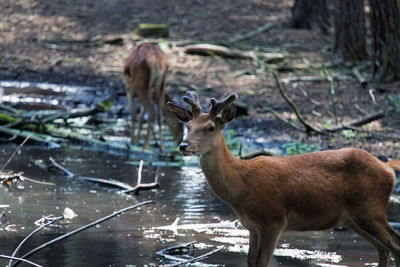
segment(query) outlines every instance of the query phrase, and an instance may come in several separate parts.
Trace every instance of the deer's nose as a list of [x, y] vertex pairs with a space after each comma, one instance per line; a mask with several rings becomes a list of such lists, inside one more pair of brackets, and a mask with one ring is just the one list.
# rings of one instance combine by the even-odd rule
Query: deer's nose
[[180, 142], [179, 149], [182, 153], [183, 152], [187, 150], [191, 145], [191, 144], [185, 141], [184, 140], [181, 144]]

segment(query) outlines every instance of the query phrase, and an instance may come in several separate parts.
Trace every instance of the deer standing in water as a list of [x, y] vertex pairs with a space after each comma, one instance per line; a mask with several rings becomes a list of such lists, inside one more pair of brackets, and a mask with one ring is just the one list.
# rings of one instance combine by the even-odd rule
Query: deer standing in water
[[[177, 143], [182, 142], [183, 130], [183, 124], [177, 120], [167, 107], [166, 103], [171, 102], [172, 100], [165, 88], [165, 80], [167, 71], [167, 67], [165, 55], [157, 44], [147, 43], [143, 43], [135, 47], [126, 61], [123, 72], [126, 92], [130, 108], [131, 118], [131, 144], [139, 142], [145, 112], [148, 112], [148, 126], [144, 146], [146, 150], [149, 146], [150, 140], [153, 133], [153, 122], [157, 116], [160, 141], [159, 146], [161, 151], [163, 151], [162, 124], [162, 117], [164, 116], [172, 136]], [[136, 109], [135, 98], [138, 96], [142, 105], [140, 110], [138, 122], [138, 130], [135, 136], [137, 110]]]
[[236, 109], [234, 103], [238, 96], [233, 93], [221, 102], [211, 98], [211, 108], [209, 113], [202, 113], [196, 93], [190, 91], [182, 99], [192, 107], [190, 111], [171, 103], [167, 103], [170, 109], [180, 121], [187, 123], [188, 132], [184, 141], [178, 147], [183, 155], [199, 155], [201, 168], [210, 186], [216, 195], [232, 207], [243, 226], [249, 230], [250, 237], [247, 261], [249, 266], [267, 266], [273, 254], [274, 249], [281, 233], [286, 230], [304, 231], [329, 229], [339, 224], [349, 228], [362, 236], [376, 247], [379, 257], [379, 267], [387, 267], [390, 253], [395, 258], [396, 266], [400, 267], [400, 234], [389, 225], [386, 212], [395, 181], [394, 169], [400, 169], [400, 161], [395, 159], [386, 164], [364, 150], [351, 148], [317, 152], [296, 156], [261, 156], [248, 160], [241, 160], [234, 157], [226, 145], [223, 132], [225, 125], [234, 119]]

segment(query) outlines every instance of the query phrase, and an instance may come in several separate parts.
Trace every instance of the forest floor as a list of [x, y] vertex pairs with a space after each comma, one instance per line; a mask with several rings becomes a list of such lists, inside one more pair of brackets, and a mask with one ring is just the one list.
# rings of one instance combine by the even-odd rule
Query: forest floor
[[[177, 100], [186, 90], [196, 88], [203, 103], [211, 97], [221, 98], [232, 92], [238, 93], [241, 104], [247, 108], [248, 114], [245, 119], [238, 119], [232, 126], [251, 128], [277, 140], [290, 141], [296, 140], [302, 144], [317, 144], [323, 149], [347, 147], [361, 147], [378, 156], [400, 158], [400, 96], [397, 101], [389, 101], [390, 96], [399, 96], [400, 86], [398, 82], [377, 85], [372, 83], [362, 87], [352, 73], [353, 65], [342, 66], [333, 64], [332, 50], [334, 43], [333, 29], [326, 35], [314, 31], [285, 28], [285, 23], [290, 18], [293, 1], [232, 0], [142, 1], [111, 0], [72, 0], [68, 1], [56, 0], [9, 0], [0, 2], [0, 80], [38, 81], [95, 86], [110, 92], [124, 94], [122, 71], [124, 62], [135, 43], [143, 39], [133, 32], [139, 23], [166, 23], [170, 30], [170, 37], [165, 39], [163, 47], [167, 56], [169, 68], [166, 87]], [[270, 71], [276, 71], [283, 83], [286, 92], [294, 101], [305, 119], [317, 127], [328, 127], [336, 123], [330, 95], [330, 85], [322, 71], [321, 64], [326, 65], [330, 74], [334, 77], [335, 93], [337, 105], [337, 119], [339, 123], [346, 123], [380, 111], [384, 111], [385, 117], [365, 125], [356, 131], [348, 130], [329, 135], [307, 134], [291, 127], [266, 111], [266, 107], [274, 109], [285, 118], [296, 121], [293, 111], [280, 94]], [[285, 54], [285, 60], [277, 62], [271, 62], [185, 54], [180, 41], [203, 43], [218, 43], [260, 27], [269, 22], [275, 23], [271, 29], [239, 42], [230, 42], [230, 47], [245, 50]], [[371, 77], [371, 68], [360, 69], [368, 81]], [[319, 81], [300, 81], [311, 76]]]

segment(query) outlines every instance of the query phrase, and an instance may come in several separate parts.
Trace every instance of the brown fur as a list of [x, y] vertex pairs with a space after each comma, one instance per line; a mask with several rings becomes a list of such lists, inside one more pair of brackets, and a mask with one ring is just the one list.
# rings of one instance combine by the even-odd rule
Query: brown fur
[[[162, 116], [164, 116], [170, 131], [175, 140], [179, 143], [182, 139], [183, 133], [183, 124], [178, 121], [171, 113], [166, 106], [166, 102], [171, 102], [171, 98], [168, 94], [165, 88], [165, 79], [167, 71], [167, 67], [165, 55], [161, 50], [158, 45], [150, 43], [142, 43], [134, 48], [125, 63], [124, 70], [124, 74], [125, 88], [129, 103], [131, 115], [131, 144], [135, 143], [139, 140], [144, 114], [146, 111], [149, 116], [147, 133], [145, 141], [144, 148], [147, 149], [153, 132], [153, 123], [157, 116], [158, 121], [160, 140], [160, 150], [163, 150], [162, 132], [161, 130]], [[136, 136], [135, 133], [136, 111], [135, 98], [139, 97], [142, 105], [139, 116], [139, 126]]]
[[[262, 156], [249, 160], [239, 160], [233, 156], [226, 145], [222, 129], [232, 118], [224, 118], [224, 111], [220, 117], [204, 113], [193, 118], [189, 117], [185, 119], [185, 112], [180, 107], [170, 106], [171, 110], [182, 120], [188, 122], [188, 133], [180, 148], [184, 155], [200, 154], [200, 165], [213, 192], [231, 206], [243, 224], [250, 232], [250, 247], [248, 257], [248, 266], [267, 266], [271, 258], [277, 241], [281, 233], [286, 230], [295, 230], [299, 231], [328, 229], [340, 224], [345, 226], [360, 234], [377, 248], [380, 267], [387, 267], [390, 252], [396, 261], [396, 266], [400, 267], [400, 235], [388, 224], [386, 211], [395, 182], [394, 168], [398, 168], [400, 161], [382, 162], [364, 150], [352, 148], [316, 152], [297, 156], [275, 157]], [[214, 124], [216, 130], [210, 130]]]

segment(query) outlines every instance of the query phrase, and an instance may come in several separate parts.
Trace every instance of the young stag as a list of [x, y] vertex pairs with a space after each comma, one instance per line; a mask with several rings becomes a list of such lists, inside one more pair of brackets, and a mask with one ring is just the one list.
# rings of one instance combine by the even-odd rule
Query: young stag
[[[153, 132], [153, 122], [157, 116], [158, 122], [160, 140], [160, 150], [163, 151], [162, 124], [162, 114], [165, 118], [170, 132], [177, 143], [182, 142], [183, 130], [183, 124], [176, 119], [167, 108], [166, 103], [173, 101], [165, 89], [165, 79], [167, 71], [166, 57], [157, 44], [147, 43], [142, 43], [134, 48], [125, 63], [124, 70], [124, 79], [126, 92], [130, 108], [131, 118], [131, 143], [137, 143], [140, 136], [145, 111], [148, 113], [148, 125], [144, 148], [147, 149]], [[137, 113], [135, 102], [135, 97], [139, 97], [140, 101], [142, 105], [140, 111], [138, 120], [139, 124], [137, 133], [135, 137], [135, 125]]]
[[249, 266], [267, 266], [271, 258], [278, 239], [281, 233], [286, 230], [304, 231], [329, 229], [339, 224], [346, 226], [359, 234], [375, 246], [379, 255], [379, 267], [387, 267], [390, 252], [396, 261], [396, 266], [400, 267], [400, 235], [388, 224], [386, 212], [395, 181], [394, 169], [400, 169], [400, 161], [395, 160], [385, 164], [364, 150], [351, 148], [310, 153], [305, 155], [276, 157], [262, 156], [249, 160], [239, 160], [232, 155], [224, 140], [223, 129], [227, 123], [233, 120], [236, 111], [234, 103], [238, 96], [233, 93], [221, 102], [211, 98], [211, 108], [209, 113], [201, 113], [201, 108], [196, 93], [190, 91], [182, 99], [192, 107], [190, 111], [171, 103], [167, 105], [180, 121], [187, 123], [188, 134], [184, 141], [178, 146], [183, 155], [191, 155], [195, 154], [200, 156], [200, 165], [210, 186], [216, 195], [231, 206], [239, 218], [242, 225], [248, 229], [250, 234], [249, 249], [247, 260]]

